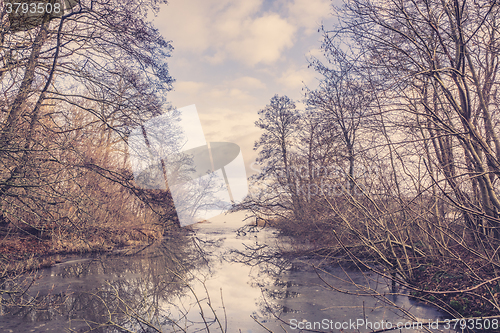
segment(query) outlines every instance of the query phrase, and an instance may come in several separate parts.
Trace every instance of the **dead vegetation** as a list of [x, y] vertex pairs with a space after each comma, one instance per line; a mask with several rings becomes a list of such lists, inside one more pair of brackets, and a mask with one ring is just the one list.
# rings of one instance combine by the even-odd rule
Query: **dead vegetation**
[[451, 2], [418, 0], [389, 2], [353, 0], [334, 10], [340, 23], [330, 28], [323, 27], [323, 55], [326, 60], [311, 58], [310, 64], [322, 77], [318, 87], [306, 89], [306, 110], [299, 110], [285, 97], [275, 96], [261, 112], [257, 125], [264, 132], [255, 147], [259, 152], [260, 173], [253, 178], [256, 190], [240, 207], [270, 219], [280, 220], [279, 228], [327, 259], [340, 256], [385, 275], [417, 296], [435, 304], [455, 317], [499, 314], [500, 310], [499, 294], [500, 282], [500, 190], [499, 186], [500, 166], [498, 64], [499, 59], [496, 21], [500, 12], [500, 5], [496, 2], [466, 0]]

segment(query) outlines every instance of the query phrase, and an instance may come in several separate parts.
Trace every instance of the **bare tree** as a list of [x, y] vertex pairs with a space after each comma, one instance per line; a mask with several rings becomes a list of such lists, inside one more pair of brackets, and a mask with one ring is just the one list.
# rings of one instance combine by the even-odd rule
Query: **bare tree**
[[[463, 0], [444, 3], [437, 1], [395, 1], [390, 4], [368, 1], [352, 1], [346, 7], [348, 17], [339, 31], [363, 46], [371, 65], [385, 80], [385, 85], [391, 87], [390, 97], [401, 102], [406, 100], [406, 105], [402, 105], [402, 110], [411, 113], [414, 117], [410, 126], [414, 128], [423, 127], [425, 133], [421, 139], [430, 143], [427, 147], [431, 153], [427, 162], [439, 170], [439, 178], [433, 180], [442, 191], [448, 201], [461, 211], [466, 223], [474, 233], [478, 232], [498, 238], [498, 214], [500, 203], [496, 186], [499, 171], [500, 145], [495, 129], [498, 115], [495, 111], [497, 62], [498, 62], [496, 27], [499, 7], [497, 2], [475, 2]], [[442, 181], [446, 182], [452, 192], [443, 189]]]
[[326, 34], [322, 47], [331, 67], [327, 66], [317, 59], [313, 58], [310, 65], [323, 76], [318, 89], [306, 91], [307, 104], [319, 110], [327, 123], [324, 127], [321, 136], [328, 136], [323, 140], [340, 141], [342, 148], [335, 153], [346, 160], [348, 164], [346, 175], [348, 182], [348, 190], [352, 195], [355, 190], [355, 164], [358, 142], [357, 138], [362, 123], [366, 121], [369, 110], [371, 98], [368, 86], [361, 75], [357, 73], [354, 60], [349, 59], [348, 53], [344, 51]]
[[171, 202], [162, 194], [143, 191], [135, 188], [126, 158], [126, 141], [131, 129], [144, 121], [169, 109], [165, 96], [173, 81], [168, 72], [166, 61], [170, 54], [172, 47], [147, 20], [148, 13], [155, 12], [162, 1], [106, 1], [84, 0], [75, 2], [59, 15], [44, 15], [38, 23], [22, 29], [8, 13], [6, 2], [1, 4], [0, 45], [0, 76], [2, 80], [0, 103], [0, 193], [1, 221], [40, 239], [65, 233], [66, 245], [76, 243], [70, 235], [81, 236], [92, 227], [108, 231], [112, 221], [139, 223], [157, 219], [151, 209], [161, 214], [164, 222], [175, 217]]
[[[354, 110], [368, 100], [370, 116], [364, 123], [362, 113], [334, 118], [348, 120], [337, 125], [348, 155], [351, 138], [369, 135], [372, 145], [362, 144], [379, 170], [370, 189], [364, 189], [362, 197], [349, 196], [341, 203], [329, 200], [328, 204], [338, 224], [335, 237], [343, 250], [366, 267], [371, 266], [349, 248], [361, 243], [400, 283], [418, 284], [423, 270], [417, 269], [430, 262], [444, 269], [463, 273], [461, 282], [468, 288], [455, 289], [452, 293], [483, 300], [491, 314], [500, 309], [498, 300], [488, 282], [498, 279], [499, 199], [498, 177], [499, 173], [498, 104], [498, 26], [499, 4], [495, 1], [463, 1], [403, 0], [389, 1], [355, 0], [346, 2], [338, 11], [339, 24], [324, 34], [328, 60], [333, 63], [334, 72], [319, 64], [317, 68], [328, 74], [312, 100], [329, 114]], [[454, 316], [464, 315], [464, 308], [450, 306], [450, 296], [437, 301]], [[352, 90], [359, 98], [334, 98], [348, 91], [350, 87], [360, 87]], [[342, 68], [354, 74], [342, 76]], [[437, 292], [443, 296], [447, 290]]]
[[286, 216], [290, 212], [298, 216], [300, 215], [300, 205], [290, 172], [293, 161], [293, 147], [296, 141], [295, 132], [300, 118], [294, 102], [286, 96], [275, 95], [267, 106], [259, 111], [260, 119], [254, 124], [264, 131], [259, 140], [255, 143], [254, 150], [259, 150], [259, 155], [256, 163], [261, 166], [260, 173], [253, 177], [253, 193], [238, 207], [253, 210], [257, 209], [261, 214]]

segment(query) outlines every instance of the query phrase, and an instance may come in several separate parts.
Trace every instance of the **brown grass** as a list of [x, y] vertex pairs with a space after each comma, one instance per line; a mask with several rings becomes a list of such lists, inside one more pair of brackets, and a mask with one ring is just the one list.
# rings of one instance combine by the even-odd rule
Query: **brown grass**
[[40, 238], [34, 235], [29, 235], [19, 230], [15, 231], [10, 230], [8, 234], [3, 234], [0, 243], [0, 271], [20, 271], [31, 270], [49, 266], [61, 261], [65, 255], [74, 254], [110, 252], [120, 248], [141, 246], [152, 243], [162, 238], [162, 229], [154, 226], [142, 226], [138, 225], [120, 226], [112, 225], [92, 226], [72, 233], [69, 229], [63, 231], [59, 230], [45, 231], [52, 236]]

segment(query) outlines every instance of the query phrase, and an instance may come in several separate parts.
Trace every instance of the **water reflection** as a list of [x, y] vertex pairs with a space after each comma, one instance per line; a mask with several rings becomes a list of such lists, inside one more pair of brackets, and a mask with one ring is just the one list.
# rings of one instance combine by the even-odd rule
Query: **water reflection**
[[[391, 284], [387, 281], [374, 274], [340, 267], [335, 267], [319, 270], [315, 267], [321, 267], [321, 263], [308, 259], [294, 259], [286, 272], [276, 279], [272, 285], [263, 289], [263, 295], [261, 305], [273, 319], [289, 325], [290, 329], [294, 327], [293, 323], [305, 322], [329, 323], [319, 326], [327, 329], [319, 331], [329, 332], [337, 327], [336, 333], [341, 328], [348, 332], [369, 332], [365, 325], [340, 325], [344, 323], [358, 323], [358, 319], [367, 322], [392, 322], [394, 326], [398, 323], [415, 322], [423, 323], [435, 319], [439, 316], [435, 309], [428, 307], [401, 295], [391, 294]], [[405, 329], [404, 332], [416, 332], [420, 330]]]
[[[367, 273], [344, 270], [340, 267], [324, 267], [308, 258], [292, 258], [284, 255], [282, 250], [290, 245], [271, 230], [241, 229], [242, 221], [229, 215], [196, 227], [196, 233], [171, 236], [158, 246], [146, 248], [135, 254], [81, 258], [41, 271], [41, 276], [23, 297], [23, 307], [5, 303], [0, 309], [0, 332], [243, 332], [263, 332], [267, 329], [274, 332], [300, 332], [289, 324], [320, 321], [327, 319], [339, 322], [358, 319], [395, 321], [403, 316], [400, 310], [386, 305], [388, 300], [409, 311], [418, 319], [427, 320], [440, 316], [436, 311], [401, 296], [388, 296], [390, 286], [380, 277]], [[350, 295], [334, 291], [327, 285], [353, 293], [376, 293], [376, 297]], [[318, 330], [325, 333], [331, 330]]]
[[[148, 248], [134, 255], [124, 256], [109, 256], [72, 261], [56, 265], [52, 268], [41, 271], [38, 278], [26, 294], [15, 301], [26, 305], [29, 299], [33, 300], [32, 304], [20, 307], [13, 305], [4, 305], [2, 309], [3, 317], [0, 325], [0, 329], [6, 332], [27, 332], [33, 330], [61, 332], [65, 331], [84, 332], [88, 331], [99, 332], [121, 332], [125, 330], [148, 332], [156, 330], [152, 327], [180, 326], [186, 330], [188, 323], [179, 323], [179, 316], [171, 316], [172, 310], [178, 298], [184, 295], [194, 277], [190, 272], [196, 267], [206, 265], [210, 246], [206, 243], [202, 253], [196, 249], [185, 235], [178, 235], [174, 238], [168, 239], [158, 246]], [[47, 324], [38, 328], [39, 323]]]

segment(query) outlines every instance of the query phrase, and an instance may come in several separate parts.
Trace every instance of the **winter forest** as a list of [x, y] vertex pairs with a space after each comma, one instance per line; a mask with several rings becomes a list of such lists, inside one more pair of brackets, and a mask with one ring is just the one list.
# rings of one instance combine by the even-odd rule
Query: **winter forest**
[[[268, 90], [269, 103], [254, 111], [259, 135], [254, 141], [255, 161], [247, 169], [249, 191], [245, 199], [231, 207], [231, 213], [247, 213], [256, 225], [238, 225], [238, 238], [260, 228], [273, 230], [290, 243], [272, 254], [265, 252], [266, 246], [245, 247], [238, 262], [256, 266], [306, 257], [375, 274], [390, 282], [391, 290], [439, 310], [448, 318], [466, 318], [474, 324], [459, 327], [470, 332], [496, 331], [483, 325], [486, 317], [499, 330], [500, 306], [500, 78], [500, 4], [495, 0], [346, 0], [328, 5], [336, 24], [318, 26], [321, 54], [307, 59], [309, 68], [319, 79], [315, 85], [303, 85], [300, 101]], [[181, 227], [170, 190], [141, 188], [130, 167], [128, 144], [133, 129], [162, 114], [176, 115], [168, 97], [176, 82], [167, 65], [177, 42], [161, 35], [149, 19], [167, 1], [149, 0], [106, 1], [96, 0], [65, 1], [43, 0], [25, 2], [44, 4], [41, 10], [26, 18], [31, 8], [6, 0], [0, 3], [0, 323], [3, 315], [68, 307], [73, 298], [55, 293], [43, 298], [28, 293], [39, 270], [60, 263], [69, 255], [97, 256], [132, 248], [162, 253], [164, 263], [145, 265], [153, 282], [127, 286], [108, 284], [81, 306], [96, 309], [84, 328], [70, 328], [60, 332], [195, 332], [162, 313], [159, 296], [149, 303], [148, 293], [173, 295], [187, 289], [194, 293], [203, 321], [201, 332], [236, 332], [237, 328], [227, 328], [208, 295], [208, 311], [191, 287], [194, 267], [209, 261], [204, 257], [220, 245], [195, 238], [196, 226]], [[155, 281], [159, 267], [168, 267], [165, 280]], [[183, 160], [162, 168], [164, 172], [190, 161]], [[134, 297], [121, 295], [137, 287]], [[294, 332], [290, 319], [284, 331]], [[308, 330], [314, 332], [331, 332], [335, 330]]]

